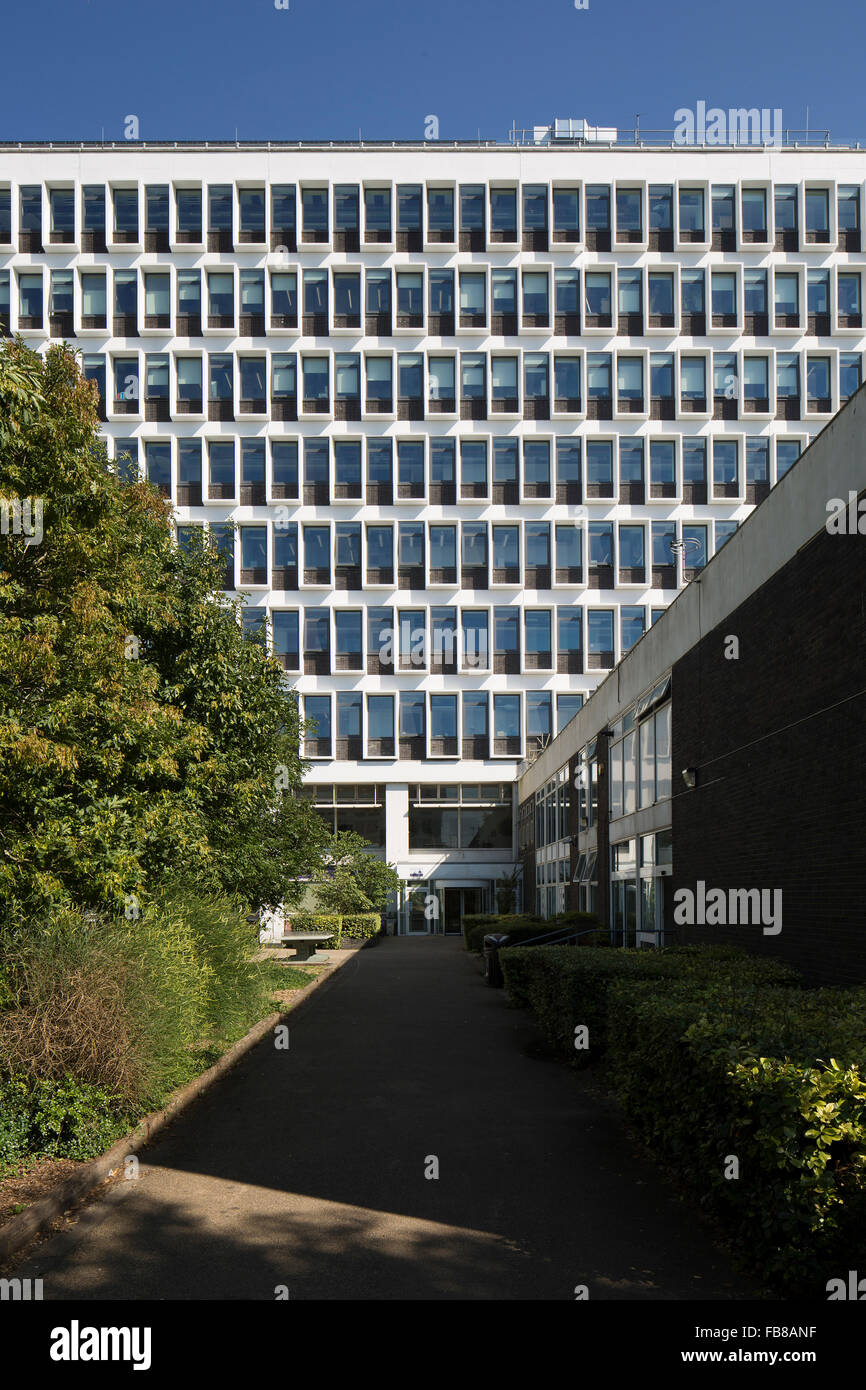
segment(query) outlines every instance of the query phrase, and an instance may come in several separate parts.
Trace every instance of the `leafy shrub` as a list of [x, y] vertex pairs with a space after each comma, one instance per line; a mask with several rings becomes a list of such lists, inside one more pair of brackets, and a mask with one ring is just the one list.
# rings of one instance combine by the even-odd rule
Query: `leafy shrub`
[[342, 917], [342, 929], [345, 936], [351, 939], [356, 940], [377, 938], [381, 934], [382, 928], [381, 916], [377, 913], [358, 913]]
[[130, 1128], [132, 1122], [120, 1099], [99, 1088], [68, 1077], [58, 1080], [29, 1080], [19, 1076], [0, 1079], [0, 1171], [26, 1158], [59, 1157], [82, 1161], [103, 1152]]
[[529, 914], [520, 913], [499, 915], [493, 914], [471, 914], [463, 919], [462, 930], [467, 951], [481, 951], [484, 936], [491, 933], [506, 933], [510, 935], [529, 928], [539, 933], [544, 925], [540, 919]]
[[345, 922], [349, 920], [336, 914], [307, 911], [308, 912], [293, 912], [290, 918], [286, 918], [286, 930], [302, 932], [333, 932], [333, 940], [327, 944], [327, 949], [336, 949], [340, 947]]

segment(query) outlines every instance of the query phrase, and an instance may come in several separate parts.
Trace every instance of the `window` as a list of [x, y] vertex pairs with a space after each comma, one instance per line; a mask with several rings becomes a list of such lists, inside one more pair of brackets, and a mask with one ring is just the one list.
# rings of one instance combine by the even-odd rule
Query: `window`
[[497, 241], [517, 241], [517, 194], [515, 188], [490, 188], [490, 228]]
[[795, 186], [776, 185], [774, 191], [774, 216], [776, 233], [797, 231], [797, 190]]
[[445, 570], [456, 571], [456, 527], [452, 525], [431, 525], [429, 531], [430, 561], [431, 575], [434, 571]]
[[548, 206], [548, 193], [546, 185], [523, 185], [523, 226], [524, 232], [547, 231]]
[[178, 302], [177, 311], [179, 316], [194, 319], [201, 319], [201, 279], [200, 272], [196, 270], [191, 272], [177, 271], [177, 294]]
[[619, 524], [619, 565], [621, 570], [634, 570], [643, 571], [645, 564], [645, 534], [643, 525], [635, 524]]
[[736, 301], [736, 274], [731, 272], [713, 271], [711, 276], [712, 290], [712, 313], [714, 317], [735, 317], [737, 312]]
[[644, 635], [646, 624], [645, 608], [623, 605], [620, 610], [621, 622], [621, 649], [623, 656]]
[[585, 312], [589, 317], [610, 318], [611, 312], [611, 276], [609, 272], [587, 272], [584, 277], [585, 295]]
[[424, 565], [424, 527], [422, 523], [399, 523], [398, 544], [398, 564], [401, 568], [419, 570], [423, 571]]
[[310, 357], [304, 356], [302, 360], [303, 380], [303, 393], [305, 402], [318, 403], [327, 403], [330, 397], [329, 384], [329, 362], [327, 357]]
[[351, 401], [360, 402], [360, 358], [358, 354], [338, 354], [334, 358], [335, 400], [343, 402]]
[[726, 232], [733, 231], [735, 227], [734, 196], [734, 189], [730, 186], [714, 186], [712, 190], [712, 223], [714, 232]]
[[861, 357], [859, 353], [841, 353], [839, 360], [840, 396], [840, 404], [850, 398], [860, 387], [862, 383], [862, 370]]
[[486, 376], [486, 354], [477, 354], [461, 353], [461, 399], [467, 401], [472, 400], [486, 402], [487, 397]]
[[317, 572], [315, 578], [310, 582], [325, 582], [320, 576], [330, 576], [330, 526], [304, 525], [303, 530], [304, 558], [304, 567], [305, 571]]
[[233, 402], [233, 359], [231, 355], [225, 354], [209, 354], [209, 400], [216, 402]]
[[49, 314], [53, 316], [62, 315], [73, 315], [73, 276], [71, 271], [63, 271], [53, 270], [50, 274]]
[[214, 233], [227, 232], [230, 239], [233, 223], [233, 197], [231, 185], [209, 185], [208, 190], [208, 231]]
[[668, 231], [672, 230], [673, 200], [673, 189], [669, 186], [651, 185], [649, 189], [649, 226], [651, 231]]
[[355, 232], [359, 229], [359, 191], [357, 186], [348, 185], [346, 186], [336, 186], [334, 190], [334, 200], [335, 214], [334, 225], [336, 231]]
[[535, 498], [550, 497], [551, 491], [550, 442], [545, 440], [535, 440], [525, 439], [523, 444], [524, 486], [526, 494]]
[[738, 396], [738, 379], [736, 354], [714, 352], [713, 360], [714, 396], [721, 399], [736, 400]]
[[456, 477], [455, 448], [455, 441], [450, 439], [433, 439], [431, 441], [431, 456], [430, 471], [431, 483], [441, 486], [453, 485]]
[[609, 522], [591, 522], [589, 526], [589, 562], [591, 567], [610, 567], [613, 563], [613, 524]]
[[652, 400], [672, 400], [674, 393], [673, 364], [674, 360], [672, 354], [650, 354], [650, 388]]
[[209, 441], [207, 446], [208, 450], [208, 464], [210, 495], [216, 497], [233, 498], [236, 492], [235, 473], [235, 454], [233, 441]]
[[328, 200], [327, 189], [302, 188], [302, 235], [305, 240], [326, 241], [328, 234]]
[[673, 318], [674, 312], [674, 275], [669, 273], [650, 272], [648, 276], [649, 308], [650, 315]]
[[166, 273], [155, 273], [147, 272], [144, 277], [145, 283], [145, 318], [158, 318], [164, 320], [164, 324], [152, 326], [168, 326], [170, 315], [170, 275]]
[[511, 401], [516, 410], [519, 392], [518, 379], [518, 357], [506, 357], [494, 355], [491, 360], [491, 379], [492, 401], [497, 402], [506, 402]]
[[494, 315], [513, 317], [517, 312], [517, 278], [515, 270], [507, 270], [493, 269], [491, 277], [492, 311]]
[[587, 353], [587, 395], [590, 400], [611, 400], [611, 359], [610, 354], [602, 353]]
[[776, 444], [776, 471], [777, 481], [781, 479], [793, 465], [799, 456], [801, 447], [799, 440], [789, 440], [779, 438]]
[[164, 496], [170, 496], [171, 490], [171, 445], [167, 443], [146, 442], [145, 447], [145, 463], [147, 480], [153, 485], [160, 489]]
[[743, 188], [741, 194], [742, 228], [744, 240], [761, 241], [767, 240], [767, 201], [765, 189]]
[[837, 190], [837, 221], [839, 233], [852, 232], [859, 232], [860, 226], [860, 187], [840, 185]]
[[738, 523], [734, 521], [715, 521], [715, 549], [717, 553], [737, 529]]
[[526, 696], [527, 746], [545, 746], [552, 734], [552, 698], [550, 692], [529, 691]]
[[617, 277], [618, 311], [619, 316], [638, 315], [642, 314], [642, 271], [634, 271], [620, 270]]
[[138, 189], [113, 188], [114, 238], [118, 241], [135, 242], [138, 237]]
[[105, 207], [105, 190], [103, 185], [83, 186], [82, 194], [83, 202], [82, 231], [95, 237], [104, 236], [106, 224]]
[[519, 527], [515, 525], [494, 525], [492, 534], [494, 570], [511, 570], [516, 574], [519, 570]]
[[296, 374], [296, 363], [294, 355], [280, 354], [273, 354], [271, 359], [272, 367], [272, 400], [276, 402], [281, 400], [286, 401], [296, 398], [297, 391]]
[[233, 320], [234, 312], [234, 280], [232, 272], [208, 272], [207, 276], [208, 292], [208, 317]]
[[613, 665], [614, 642], [613, 637], [613, 612], [609, 610], [589, 609], [587, 613], [588, 629], [588, 649], [590, 656], [604, 657], [608, 659], [608, 664]]
[[807, 241], [822, 242], [829, 242], [829, 197], [827, 189], [807, 187], [805, 197], [805, 215], [806, 237]]
[[483, 185], [463, 185], [460, 189], [460, 228], [462, 232], [483, 231], [485, 223], [484, 215], [485, 211], [485, 190]]
[[642, 403], [644, 394], [643, 385], [643, 358], [618, 356], [617, 361], [617, 395], [620, 408], [627, 402]]
[[743, 360], [743, 392], [745, 401], [767, 401], [769, 396], [769, 362], [766, 356], [757, 357], [745, 356]]
[[749, 438], [746, 443], [746, 484], [764, 484], [769, 482], [769, 455], [768, 440], [759, 438]]
[[705, 302], [705, 276], [703, 270], [682, 270], [681, 275], [681, 310], [683, 315], [704, 315], [706, 311]]
[[707, 558], [707, 525], [690, 524], [682, 526], [682, 538], [685, 548], [683, 552], [683, 570], [698, 570], [705, 566]]
[[422, 208], [421, 187], [417, 185], [404, 185], [397, 188], [397, 224], [398, 230], [406, 232], [420, 231], [422, 224]]
[[524, 402], [544, 401], [549, 398], [549, 385], [548, 376], [549, 370], [547, 354], [538, 354], [524, 353]]
[[[558, 651], [560, 655], [582, 652], [582, 610], [578, 607], [572, 607], [560, 606], [557, 611], [557, 637]], [[582, 695], [580, 699], [582, 704]]]
[[[336, 497], [355, 498], [362, 498], [362, 488], [361, 442], [356, 441], [335, 440], [335, 493]], [[359, 563], [359, 556], [353, 563]]]
[[680, 360], [680, 396], [682, 401], [705, 401], [706, 395], [706, 359], [702, 357], [696, 357], [682, 356]]
[[675, 540], [675, 528], [672, 522], [652, 522], [653, 565], [657, 567], [674, 567], [674, 552], [672, 547]]
[[758, 314], [766, 314], [768, 305], [767, 294], [767, 271], [745, 269], [744, 274], [744, 310], [747, 315]]
[[579, 237], [579, 190], [575, 187], [553, 186], [553, 216], [554, 238], [558, 240], [569, 240], [576, 241]]
[[716, 438], [713, 441], [712, 455], [713, 459], [713, 483], [715, 489], [729, 488], [734, 490], [738, 490], [738, 448], [736, 440], [727, 440]]
[[367, 270], [366, 275], [366, 314], [391, 314], [392, 307], [391, 296], [391, 272], [387, 270], [380, 271]]
[[366, 397], [368, 404], [375, 402], [391, 402], [393, 397], [392, 376], [392, 359], [388, 357], [366, 357]]
[[799, 358], [797, 354], [776, 353], [776, 391], [778, 399], [793, 399], [800, 397], [799, 368]]
[[423, 319], [423, 273], [398, 271], [396, 276], [397, 286], [397, 311], [399, 316], [415, 320], [420, 324]]
[[487, 546], [487, 523], [462, 523], [462, 545], [461, 564], [464, 569], [486, 569], [488, 563]]
[[389, 188], [365, 188], [364, 193], [365, 219], [365, 228], [366, 240], [374, 239], [382, 241], [391, 240], [391, 194]]
[[305, 742], [314, 746], [308, 750], [311, 756], [330, 756], [331, 732], [331, 695], [304, 695], [304, 720], [310, 722], [311, 731], [305, 734]]
[[595, 490], [593, 495], [602, 496], [613, 496], [613, 464], [612, 441], [588, 439], [586, 443], [587, 486]]
[[[840, 272], [837, 281], [837, 306], [840, 317], [847, 317], [852, 316], [859, 319], [862, 313], [861, 302], [861, 276], [859, 272]], [[860, 326], [855, 324], [850, 326]]]
[[409, 692], [401, 692], [399, 699], [399, 738], [404, 739], [424, 739], [426, 731], [426, 701], [423, 693]]
[[610, 187], [601, 185], [591, 185], [586, 187], [586, 219], [587, 231], [591, 230], [596, 233], [609, 231], [610, 227]]
[[550, 565], [550, 524], [545, 522], [526, 522], [525, 527], [525, 561], [527, 569], [547, 569]]
[[114, 271], [114, 316], [120, 318], [137, 319], [138, 283], [138, 276], [136, 271]]
[[644, 444], [642, 439], [632, 437], [620, 436], [619, 459], [621, 485], [631, 485], [642, 486], [644, 481]]
[[440, 315], [454, 315], [454, 272], [449, 270], [430, 270], [428, 276], [430, 307], [430, 313]]
[[196, 243], [202, 240], [202, 194], [200, 188], [178, 188], [176, 192], [176, 209], [177, 231], [179, 239], [187, 243]]
[[130, 413], [137, 413], [139, 409], [140, 392], [139, 373], [139, 358], [135, 357], [114, 357], [114, 407], [116, 411], [127, 403], [130, 403]]
[[[487, 494], [487, 444], [483, 441], [475, 441], [463, 439], [460, 443], [461, 475], [461, 491], [467, 496], [482, 496]], [[472, 488], [478, 491], [466, 492], [463, 490]]]
[[360, 669], [362, 662], [362, 614], [360, 610], [336, 609], [334, 613], [335, 629], [335, 653], [337, 669]]
[[486, 273], [460, 272], [460, 316], [472, 318], [473, 322], [484, 323], [486, 316]]
[[145, 191], [145, 229], [147, 233], [162, 235], [163, 245], [167, 242], [170, 224], [170, 207], [168, 186], [148, 186]]
[[703, 240], [705, 235], [704, 192], [699, 188], [689, 189], [681, 187], [678, 192], [679, 227], [681, 239], [687, 234], [691, 240]]
[[513, 608], [497, 607], [494, 611], [494, 653], [500, 655], [519, 654], [519, 610]]
[[830, 357], [809, 354], [807, 358], [807, 398], [811, 409], [823, 411], [830, 409], [831, 392], [830, 369]]
[[549, 313], [549, 284], [547, 272], [525, 271], [522, 274], [523, 302], [523, 309], [524, 315], [532, 315], [538, 317], [546, 317]]
[[810, 270], [807, 274], [807, 312], [811, 315], [829, 315], [830, 279], [828, 271], [820, 271]]
[[487, 669], [489, 665], [488, 646], [488, 610], [463, 609], [461, 614], [463, 650], [462, 655], [462, 669]]
[[618, 187], [616, 193], [617, 236], [621, 238], [624, 233], [632, 233], [640, 237], [642, 230], [642, 220], [641, 193], [639, 189], [623, 189]]
[[706, 462], [706, 440], [699, 438], [693, 438], [683, 437], [683, 478], [684, 486], [693, 486], [704, 487], [707, 481]]
[[799, 275], [795, 273], [776, 271], [774, 278], [775, 311], [777, 323], [787, 318], [798, 320], [799, 316]]
[[74, 189], [51, 189], [49, 193], [50, 223], [51, 240], [71, 243], [74, 239], [75, 226]]
[[446, 241], [454, 241], [454, 190], [450, 188], [440, 188], [428, 187], [427, 198], [428, 232], [431, 240]]

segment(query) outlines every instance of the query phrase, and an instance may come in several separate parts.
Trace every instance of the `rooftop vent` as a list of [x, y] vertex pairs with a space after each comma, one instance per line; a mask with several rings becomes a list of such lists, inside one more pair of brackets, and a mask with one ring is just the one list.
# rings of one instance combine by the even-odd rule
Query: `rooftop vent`
[[556, 118], [551, 126], [534, 126], [534, 140], [536, 144], [545, 144], [551, 141], [566, 140], [578, 140], [588, 143], [617, 143], [617, 127], [601, 127], [589, 125], [584, 119], [570, 118]]

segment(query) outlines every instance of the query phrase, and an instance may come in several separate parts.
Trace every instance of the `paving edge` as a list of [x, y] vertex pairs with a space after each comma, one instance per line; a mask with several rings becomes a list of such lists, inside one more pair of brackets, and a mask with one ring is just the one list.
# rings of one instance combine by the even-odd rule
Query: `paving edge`
[[88, 1161], [54, 1190], [0, 1229], [0, 1265], [4, 1264], [60, 1217], [81, 1203], [108, 1177], [114, 1174], [127, 1157], [145, 1147], [166, 1124], [181, 1114], [201, 1095], [207, 1091], [279, 1024], [297, 1013], [316, 991], [327, 985], [354, 956], [367, 945], [366, 941], [340, 954], [332, 969], [316, 978], [299, 993], [300, 997], [285, 1010], [266, 1017], [235, 1043], [208, 1069], [174, 1092], [163, 1107], [146, 1115], [128, 1135], [118, 1141], [106, 1152]]

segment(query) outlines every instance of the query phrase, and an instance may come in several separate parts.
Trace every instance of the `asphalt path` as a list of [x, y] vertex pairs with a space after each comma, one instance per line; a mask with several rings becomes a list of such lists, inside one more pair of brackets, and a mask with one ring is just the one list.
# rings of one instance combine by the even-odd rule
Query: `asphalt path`
[[625, 1129], [616, 1107], [592, 1079], [546, 1056], [531, 1019], [488, 986], [456, 938], [390, 938], [356, 954], [290, 1024], [288, 1049], [264, 1041], [140, 1155], [140, 1177], [116, 1182], [61, 1232], [41, 1242], [13, 1273], [43, 1279], [45, 1300], [128, 1300], [572, 1300], [583, 1286], [592, 1300], [725, 1300], [751, 1297], [752, 1291]]

